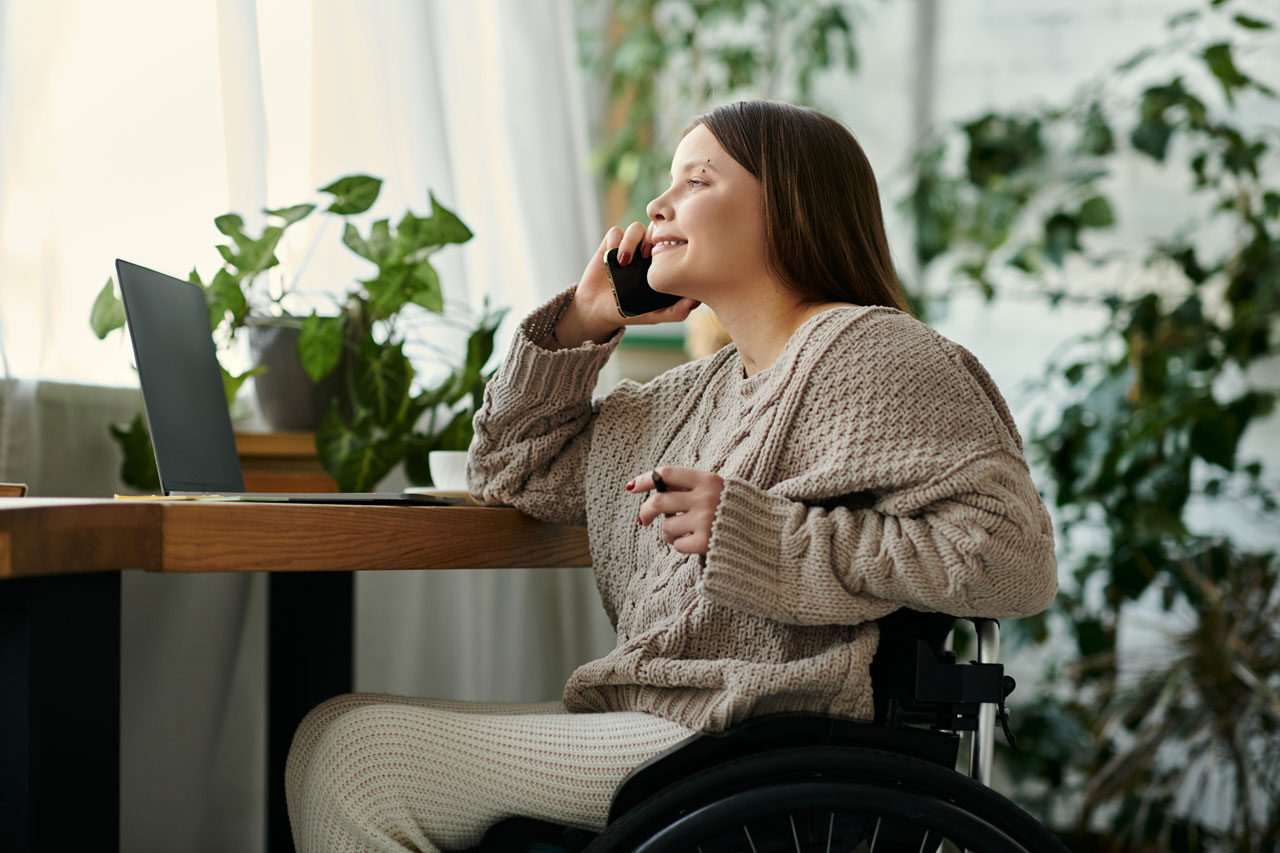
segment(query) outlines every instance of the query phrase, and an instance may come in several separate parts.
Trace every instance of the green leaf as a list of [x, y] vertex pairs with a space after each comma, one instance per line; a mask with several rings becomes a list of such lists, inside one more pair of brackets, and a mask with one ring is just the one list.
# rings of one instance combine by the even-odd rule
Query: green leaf
[[234, 239], [243, 236], [243, 220], [238, 214], [232, 213], [228, 213], [217, 217], [214, 220], [215, 226], [219, 232]]
[[355, 448], [340, 461], [335, 477], [339, 490], [359, 492], [372, 490], [391, 470], [403, 455], [403, 446], [401, 442], [390, 439], [379, 439]]
[[114, 280], [109, 277], [98, 294], [92, 307], [90, 317], [90, 324], [94, 333], [99, 340], [104, 339], [112, 331], [125, 325], [125, 314], [123, 304], [114, 292]]
[[1235, 455], [1241, 431], [1238, 419], [1231, 412], [1219, 411], [1213, 416], [1197, 420], [1193, 426], [1190, 436], [1191, 449], [1204, 460], [1230, 471], [1235, 468]]
[[379, 275], [373, 279], [362, 282], [369, 295], [369, 317], [373, 320], [386, 319], [402, 309], [406, 302], [406, 283], [410, 275], [410, 270], [401, 265], [382, 267]]
[[1081, 657], [1089, 657], [1105, 653], [1113, 649], [1115, 642], [1114, 632], [1108, 631], [1101, 622], [1095, 619], [1084, 619], [1076, 624], [1077, 644]]
[[1040, 134], [1041, 126], [1038, 119], [1022, 119], [1015, 116], [987, 115], [963, 127], [969, 141], [967, 168], [971, 181], [980, 186], [988, 186], [996, 180], [1026, 169], [1040, 161], [1044, 151]]
[[241, 324], [248, 310], [246, 298], [241, 288], [240, 278], [223, 268], [218, 271], [205, 290], [206, 302], [209, 308], [211, 328], [216, 329], [230, 314], [233, 326]]
[[1124, 73], [1132, 70], [1152, 56], [1155, 52], [1153, 48], [1147, 47], [1139, 51], [1134, 55], [1117, 66], [1117, 71]]
[[265, 214], [283, 219], [286, 227], [295, 223], [306, 217], [315, 210], [316, 204], [305, 203], [284, 208], [274, 209], [264, 209]]
[[1114, 135], [1102, 112], [1100, 104], [1096, 101], [1091, 103], [1082, 128], [1081, 137], [1077, 147], [1081, 152], [1095, 156], [1101, 156], [1111, 153], [1114, 149]]
[[342, 317], [321, 316], [314, 312], [309, 316], [304, 318], [297, 345], [299, 360], [313, 382], [318, 382], [335, 369], [341, 360], [343, 346], [344, 322]]
[[1010, 266], [1029, 274], [1035, 274], [1042, 268], [1039, 261], [1040, 255], [1039, 247], [1027, 245], [1020, 248], [1007, 262]]
[[432, 215], [429, 220], [431, 224], [431, 233], [439, 238], [432, 241], [442, 244], [459, 244], [467, 242], [473, 237], [473, 233], [456, 215], [453, 211], [441, 205], [434, 195], [430, 193], [430, 199], [432, 207]]
[[343, 230], [342, 242], [352, 251], [356, 254], [369, 260], [375, 260], [373, 253], [367, 243], [359, 233], [356, 227], [348, 221]]
[[232, 404], [240, 388], [248, 378], [265, 373], [267, 369], [264, 365], [255, 366], [238, 375], [233, 375], [220, 365], [225, 395], [229, 406]]
[[1068, 252], [1079, 250], [1078, 233], [1079, 223], [1075, 218], [1065, 213], [1058, 212], [1047, 220], [1045, 226], [1044, 254], [1047, 259], [1057, 266], [1061, 266]]
[[1131, 133], [1130, 139], [1135, 148], [1147, 154], [1155, 160], [1163, 162], [1173, 128], [1162, 118], [1142, 121]]
[[391, 256], [393, 243], [390, 231], [389, 222], [386, 218], [373, 222], [367, 244], [370, 253], [369, 257], [376, 263], [380, 265]]
[[382, 183], [381, 179], [365, 175], [351, 175], [340, 179], [320, 190], [336, 197], [327, 211], [342, 215], [353, 215], [365, 212], [374, 204], [379, 194]]
[[430, 437], [417, 433], [413, 433], [406, 439], [404, 458], [404, 470], [406, 478], [412, 483], [419, 485], [430, 485], [432, 482], [428, 465], [428, 454], [433, 448], [433, 442]]
[[373, 440], [367, 425], [356, 428], [348, 427], [342, 420], [335, 400], [318, 426], [315, 437], [317, 453], [325, 469], [335, 480], [340, 491], [366, 491], [372, 488], [390, 471], [403, 455], [403, 443], [393, 439]]
[[110, 424], [109, 429], [112, 437], [121, 447], [123, 458], [120, 474], [122, 482], [142, 492], [154, 492], [161, 489], [153, 449], [144, 415], [139, 411], [128, 425], [118, 424]]
[[410, 289], [409, 300], [418, 305], [437, 314], [442, 314], [444, 309], [442, 288], [436, 271], [429, 260], [425, 259], [413, 267], [409, 279]]
[[467, 370], [473, 372], [478, 376], [491, 357], [494, 349], [494, 339], [497, 328], [504, 312], [500, 312], [495, 316], [486, 317], [479, 327], [472, 332], [468, 340], [465, 364]]
[[1085, 201], [1082, 205], [1079, 212], [1079, 221], [1082, 227], [1093, 228], [1105, 228], [1115, 223], [1113, 211], [1108, 199], [1103, 196], [1097, 195]]
[[1266, 218], [1275, 218], [1280, 217], [1280, 193], [1268, 190], [1263, 194], [1263, 207]]
[[374, 487], [403, 456], [404, 443], [397, 439], [374, 439], [367, 423], [358, 418], [355, 426], [349, 427], [341, 417], [335, 400], [318, 426], [315, 436], [317, 453], [325, 469], [335, 480], [340, 491], [366, 491]]
[[277, 265], [279, 261], [274, 252], [285, 230], [278, 226], [269, 226], [264, 231], [262, 236], [255, 240], [237, 240], [239, 252], [231, 262], [242, 272], [251, 276]]
[[1239, 71], [1232, 58], [1230, 45], [1224, 42], [1215, 44], [1208, 47], [1203, 51], [1203, 57], [1210, 70], [1218, 80], [1222, 87], [1228, 103], [1234, 104], [1234, 92], [1250, 83], [1250, 79]]
[[427, 218], [419, 218], [410, 212], [406, 214], [398, 226], [397, 238], [397, 251], [402, 257], [424, 248], [463, 243], [472, 238], [472, 233], [453, 212], [441, 205], [432, 193], [430, 197], [433, 213]]
[[403, 353], [403, 344], [389, 345], [379, 345], [367, 340], [355, 365], [355, 381], [357, 401], [369, 410], [376, 424], [386, 426], [399, 416], [407, 404], [413, 372], [408, 360]]
[[1233, 18], [1236, 24], [1244, 28], [1255, 30], [1271, 29], [1273, 25], [1269, 22], [1242, 14], [1236, 14]]
[[367, 437], [361, 436], [349, 428], [341, 417], [336, 399], [331, 404], [316, 430], [315, 437], [317, 455], [326, 471], [337, 479], [337, 473], [344, 459], [359, 446], [367, 442]]

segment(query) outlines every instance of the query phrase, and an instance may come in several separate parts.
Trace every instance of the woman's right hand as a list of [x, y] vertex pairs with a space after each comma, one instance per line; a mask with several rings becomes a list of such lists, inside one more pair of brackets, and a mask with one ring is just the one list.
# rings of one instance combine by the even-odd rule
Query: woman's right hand
[[625, 317], [620, 314], [605, 268], [605, 253], [614, 248], [620, 248], [619, 257], [629, 254], [628, 263], [634, 263], [636, 257], [651, 250], [652, 246], [643, 223], [633, 222], [624, 230], [617, 226], [610, 228], [580, 278], [573, 300], [562, 316], [556, 328], [556, 337], [562, 346], [571, 347], [580, 345], [590, 338], [600, 344], [609, 339], [619, 326], [683, 321], [700, 303], [692, 298], [683, 298], [668, 308], [633, 317]]

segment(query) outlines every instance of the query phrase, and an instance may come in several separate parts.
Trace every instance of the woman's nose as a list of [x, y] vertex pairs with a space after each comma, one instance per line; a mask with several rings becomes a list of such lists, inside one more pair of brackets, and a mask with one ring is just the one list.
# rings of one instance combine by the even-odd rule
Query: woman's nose
[[649, 202], [646, 206], [646, 214], [652, 221], [657, 222], [666, 220], [668, 209], [664, 201], [666, 193], [663, 193]]

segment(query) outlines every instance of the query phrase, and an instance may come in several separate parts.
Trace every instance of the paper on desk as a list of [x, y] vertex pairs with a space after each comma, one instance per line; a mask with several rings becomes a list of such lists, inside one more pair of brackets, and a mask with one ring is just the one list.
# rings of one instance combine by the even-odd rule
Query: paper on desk
[[284, 502], [288, 498], [271, 496], [216, 495], [128, 495], [115, 494], [114, 498], [120, 500], [153, 501], [187, 501], [210, 502]]

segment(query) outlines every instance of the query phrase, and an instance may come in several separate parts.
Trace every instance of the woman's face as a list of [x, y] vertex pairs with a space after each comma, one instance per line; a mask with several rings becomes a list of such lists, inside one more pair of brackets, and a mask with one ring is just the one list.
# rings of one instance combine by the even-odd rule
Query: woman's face
[[764, 240], [760, 182], [728, 154], [704, 125], [699, 125], [684, 136], [673, 157], [670, 188], [648, 204], [646, 211], [652, 221], [648, 236], [654, 243], [648, 281], [655, 290], [713, 302], [718, 294], [740, 292], [753, 281], [768, 278]]

